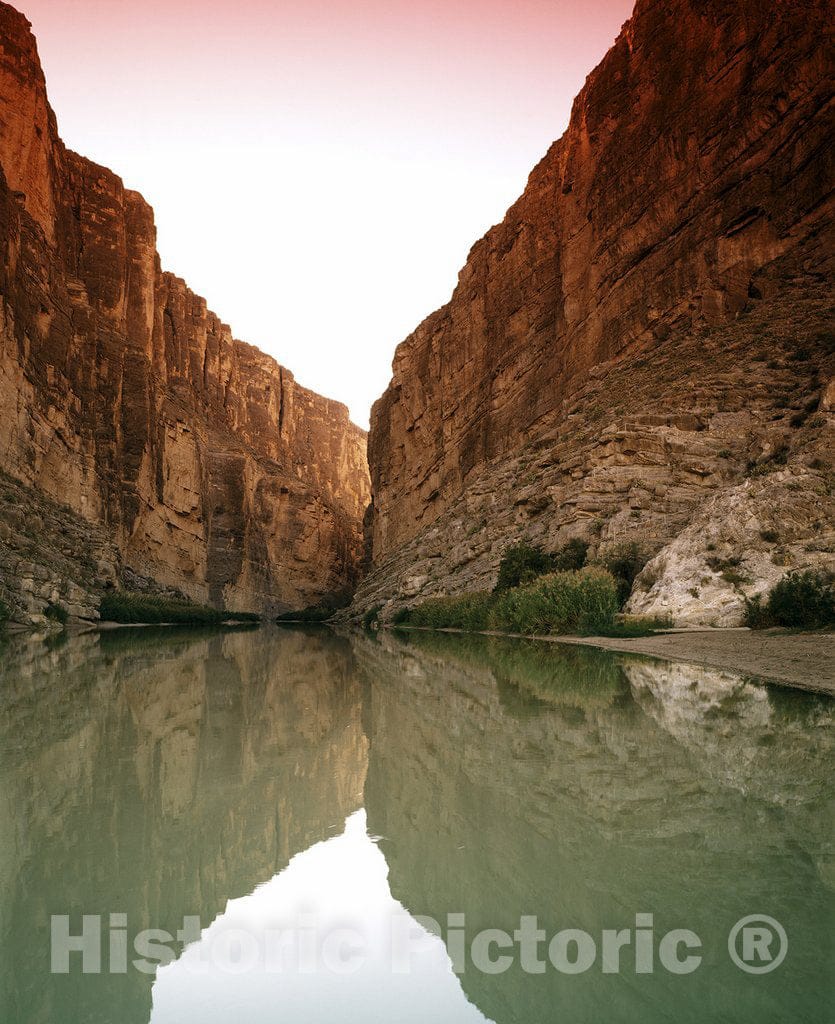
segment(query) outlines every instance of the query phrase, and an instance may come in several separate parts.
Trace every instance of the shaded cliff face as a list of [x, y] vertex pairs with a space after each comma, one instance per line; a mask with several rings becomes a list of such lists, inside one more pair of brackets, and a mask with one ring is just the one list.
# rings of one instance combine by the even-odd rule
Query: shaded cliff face
[[28, 21], [7, 4], [0, 4], [0, 350], [0, 467], [91, 520], [109, 525], [127, 565], [200, 601], [241, 610], [298, 607], [355, 585], [362, 553], [362, 518], [369, 500], [364, 433], [350, 422], [346, 408], [297, 385], [291, 373], [257, 350], [238, 341], [182, 280], [160, 270], [152, 208], [114, 174], [65, 149], [60, 141]]
[[[369, 451], [373, 488], [373, 576], [359, 598], [365, 604], [491, 584], [502, 548], [521, 536], [553, 548], [576, 534], [600, 544], [636, 539], [655, 551], [672, 539], [717, 489], [742, 482], [759, 462], [763, 474], [786, 464], [812, 470], [811, 494], [831, 493], [831, 465], [815, 465], [832, 441], [833, 309], [826, 283], [832, 268], [832, 155], [826, 145], [831, 103], [831, 67], [824, 44], [831, 8], [827, 2], [640, 0], [632, 17], [575, 102], [569, 129], [531, 174], [526, 190], [503, 221], [474, 246], [450, 303], [428, 319], [396, 350], [391, 386], [373, 409]], [[797, 536], [820, 540], [821, 528], [809, 520]]]

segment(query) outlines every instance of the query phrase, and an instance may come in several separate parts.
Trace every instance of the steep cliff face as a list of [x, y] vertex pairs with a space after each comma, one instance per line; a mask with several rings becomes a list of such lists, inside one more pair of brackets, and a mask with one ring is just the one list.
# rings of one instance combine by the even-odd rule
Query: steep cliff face
[[372, 540], [375, 569], [359, 596], [359, 607], [491, 584], [502, 549], [524, 537], [551, 547], [579, 534], [600, 546], [635, 538], [654, 552], [672, 539], [716, 490], [741, 483], [754, 467], [801, 466], [821, 510], [791, 541], [813, 536], [831, 561], [832, 469], [819, 460], [832, 438], [832, 410], [824, 395], [833, 374], [832, 303], [825, 284], [832, 268], [831, 62], [826, 45], [832, 6], [824, 0], [764, 4], [758, 0], [639, 0], [634, 14], [575, 102], [569, 128], [531, 174], [526, 190], [501, 223], [474, 246], [450, 303], [426, 320], [396, 351], [391, 386], [373, 409], [369, 448], [374, 508]]
[[257, 350], [238, 341], [182, 280], [160, 270], [152, 208], [111, 172], [67, 150], [59, 138], [33, 36], [23, 15], [0, 3], [0, 405], [0, 468], [92, 521], [108, 525], [127, 566], [193, 598], [234, 609], [269, 610], [300, 606], [355, 585], [362, 553], [362, 520], [369, 498], [364, 433], [350, 422], [346, 408], [297, 385], [291, 373]]

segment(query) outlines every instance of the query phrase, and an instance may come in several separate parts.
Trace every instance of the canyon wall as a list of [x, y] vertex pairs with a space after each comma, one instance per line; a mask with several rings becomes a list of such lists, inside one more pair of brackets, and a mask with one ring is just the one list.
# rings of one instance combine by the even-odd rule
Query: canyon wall
[[66, 149], [60, 140], [30, 26], [20, 13], [0, 2], [0, 449], [0, 469], [93, 523], [106, 525], [126, 567], [194, 599], [235, 610], [271, 611], [303, 606], [355, 586], [363, 550], [362, 521], [369, 499], [365, 433], [351, 423], [345, 407], [297, 385], [291, 373], [254, 348], [239, 341], [182, 280], [161, 270], [152, 208], [114, 174]]
[[[369, 448], [373, 498], [371, 533], [374, 569], [357, 595], [356, 610], [381, 604], [387, 611], [429, 595], [492, 586], [502, 550], [522, 538], [552, 549], [578, 535], [591, 542], [593, 552], [633, 539], [653, 555], [674, 540], [710, 502], [736, 492], [714, 511], [713, 563], [687, 550], [686, 587], [656, 589], [641, 610], [670, 611], [682, 621], [738, 622], [744, 596], [795, 566], [835, 562], [832, 463], [835, 350], [832, 314], [832, 113], [831, 4], [824, 1], [639, 0], [631, 19], [575, 101], [569, 127], [532, 173], [522, 197], [472, 250], [451, 299], [397, 348], [390, 387], [373, 408]], [[654, 575], [679, 564], [674, 550]], [[741, 569], [730, 582], [721, 566], [730, 562]], [[733, 517], [740, 503], [748, 509], [743, 523]]]

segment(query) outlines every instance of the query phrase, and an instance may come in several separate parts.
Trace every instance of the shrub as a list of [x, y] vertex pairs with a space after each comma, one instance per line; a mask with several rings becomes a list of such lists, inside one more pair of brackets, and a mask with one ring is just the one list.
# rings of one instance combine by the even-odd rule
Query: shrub
[[470, 594], [431, 598], [412, 609], [404, 621], [411, 625], [433, 628], [454, 628], [470, 631], [480, 631], [489, 627], [489, 612], [493, 602], [490, 594], [486, 592], [477, 592]]
[[774, 627], [776, 623], [773, 618], [767, 607], [763, 602], [761, 594], [751, 598], [747, 598], [745, 602], [745, 609], [743, 621], [744, 625], [752, 629], [764, 629]]
[[510, 547], [504, 552], [500, 564], [497, 582], [494, 589], [494, 593], [500, 593], [529, 582], [540, 576], [546, 574], [552, 570], [552, 559], [540, 548], [521, 543]]
[[370, 631], [379, 625], [379, 615], [383, 605], [376, 605], [369, 608], [365, 613], [362, 621], [363, 627], [366, 631]]
[[563, 634], [575, 632], [593, 632], [611, 625], [618, 608], [618, 585], [610, 573], [598, 568], [587, 568], [577, 572], [563, 572], [544, 576], [530, 584], [501, 594], [493, 604], [489, 618], [490, 625], [498, 629], [528, 634], [546, 633]]
[[824, 570], [807, 570], [790, 573], [778, 582], [771, 591], [768, 599], [767, 610], [777, 625], [793, 628], [819, 628], [835, 624], [835, 573]]
[[67, 609], [63, 605], [53, 602], [48, 604], [44, 612], [47, 618], [64, 625], [68, 622], [69, 616]]
[[0, 600], [0, 628], [9, 620], [11, 613], [9, 606], [2, 600]]
[[635, 541], [614, 546], [605, 552], [600, 559], [601, 564], [614, 578], [617, 584], [618, 600], [620, 609], [624, 606], [630, 597], [636, 577], [649, 561], [649, 557]]
[[771, 529], [764, 529], [760, 531], [760, 538], [767, 543], [773, 544], [778, 543], [780, 539], [780, 535], [778, 531]]
[[554, 572], [567, 571], [578, 571], [586, 565], [589, 543], [576, 538], [569, 541], [558, 550], [552, 557], [552, 566]]
[[258, 620], [258, 616], [250, 613], [228, 613], [186, 601], [162, 596], [118, 591], [106, 593], [101, 602], [100, 613], [103, 621], [125, 624], [152, 623], [181, 624], [218, 624], [227, 620], [243, 622]]
[[279, 623], [290, 623], [294, 622], [309, 623], [323, 622], [329, 620], [334, 614], [336, 610], [331, 607], [318, 605], [316, 606], [309, 606], [300, 610], [283, 613], [277, 616], [276, 621]]
[[411, 609], [407, 607], [402, 607], [393, 614], [392, 621], [392, 625], [397, 626], [407, 624], [409, 623], [411, 614]]
[[498, 579], [493, 592], [497, 594], [531, 582], [537, 578], [554, 572], [569, 571], [576, 571], [584, 567], [587, 561], [588, 543], [578, 538], [569, 541], [552, 554], [547, 553], [541, 548], [521, 543], [508, 548], [505, 552], [500, 563]]
[[651, 636], [661, 630], [669, 629], [673, 626], [672, 618], [668, 616], [634, 616], [615, 621], [609, 626], [604, 626], [597, 631], [599, 635], [612, 638], [637, 638]]
[[227, 611], [220, 613], [223, 621], [243, 623], [260, 623], [263, 619], [258, 613], [246, 612], [232, 612]]

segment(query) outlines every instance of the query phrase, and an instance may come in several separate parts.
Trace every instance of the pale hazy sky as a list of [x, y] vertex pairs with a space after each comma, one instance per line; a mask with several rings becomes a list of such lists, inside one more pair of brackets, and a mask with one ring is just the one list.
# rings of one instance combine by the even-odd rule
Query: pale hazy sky
[[531, 168], [566, 127], [572, 100], [631, 12], [631, 0], [410, 0], [239, 0], [151, 0], [145, 4], [104, 0], [16, 0], [33, 24], [62, 136], [70, 147], [112, 168], [154, 205], [163, 266], [184, 278], [240, 338], [263, 348], [292, 370], [301, 383], [348, 404], [355, 422], [367, 427], [370, 405], [388, 384], [394, 348], [423, 318], [448, 300], [471, 245], [494, 223], [521, 192]]

